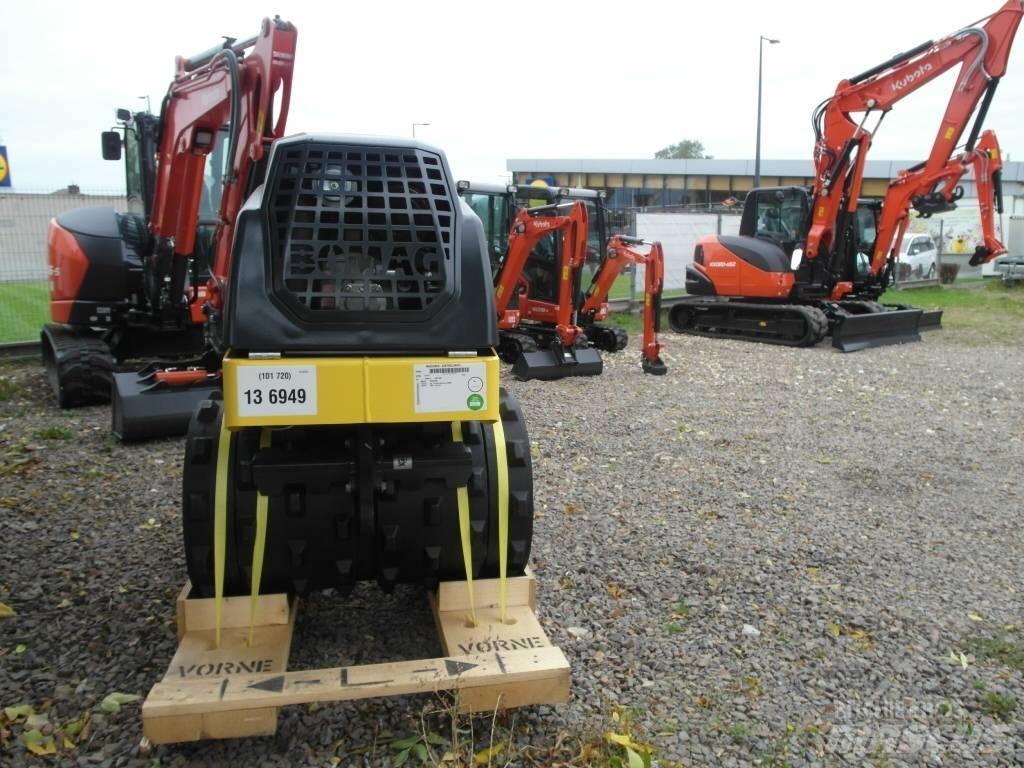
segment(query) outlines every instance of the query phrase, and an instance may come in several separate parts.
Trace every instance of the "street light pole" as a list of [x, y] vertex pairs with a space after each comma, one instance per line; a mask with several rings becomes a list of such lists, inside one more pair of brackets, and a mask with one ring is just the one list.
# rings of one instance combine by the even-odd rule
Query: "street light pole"
[[432, 123], [426, 122], [414, 122], [410, 125], [412, 125], [412, 137], [415, 138], [416, 136], [416, 126], [428, 126]]
[[780, 40], [768, 38], [762, 35], [759, 41], [758, 95], [757, 106], [756, 137], [755, 162], [753, 188], [760, 187], [761, 132], [762, 106], [763, 57], [763, 46], [766, 41], [770, 44], [778, 44]]

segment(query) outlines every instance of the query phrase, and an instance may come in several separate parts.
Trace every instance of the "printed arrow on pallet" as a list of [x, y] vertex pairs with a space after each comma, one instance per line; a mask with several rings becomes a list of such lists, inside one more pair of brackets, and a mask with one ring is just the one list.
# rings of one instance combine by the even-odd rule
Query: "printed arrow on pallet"
[[272, 707], [321, 701], [337, 701], [514, 683], [555, 678], [568, 674], [569, 665], [563, 653], [555, 646], [534, 649], [475, 655], [281, 673], [249, 674], [215, 678], [168, 678], [155, 686], [143, 706], [144, 718]]

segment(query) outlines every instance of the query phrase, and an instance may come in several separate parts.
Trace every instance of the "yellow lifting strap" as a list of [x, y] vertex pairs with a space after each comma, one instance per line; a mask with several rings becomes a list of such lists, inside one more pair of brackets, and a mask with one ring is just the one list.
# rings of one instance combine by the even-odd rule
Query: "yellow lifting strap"
[[[457, 502], [462, 550], [470, 608], [469, 622], [472, 627], [477, 625], [473, 592], [473, 577], [468, 490], [467, 486], [459, 486], [457, 490]], [[452, 424], [452, 437], [454, 442], [463, 442], [462, 423], [455, 420]]]
[[226, 419], [222, 418], [219, 437], [215, 483], [214, 526], [214, 570], [215, 592], [214, 604], [215, 622], [215, 647], [220, 649], [225, 566], [226, 530], [228, 483], [230, 456], [231, 434], [226, 426]]
[[[254, 630], [265, 551], [268, 509], [268, 497], [258, 490], [256, 504], [256, 526], [251, 567], [250, 620], [247, 644], [251, 648], [254, 638]], [[271, 430], [264, 427], [261, 431], [259, 445], [260, 449], [268, 449], [271, 445]]]
[[502, 423], [500, 417], [493, 425], [496, 459], [498, 495], [499, 553], [499, 602], [500, 620], [504, 624], [506, 620], [506, 598], [509, 520], [509, 497], [508, 466], [505, 437]]

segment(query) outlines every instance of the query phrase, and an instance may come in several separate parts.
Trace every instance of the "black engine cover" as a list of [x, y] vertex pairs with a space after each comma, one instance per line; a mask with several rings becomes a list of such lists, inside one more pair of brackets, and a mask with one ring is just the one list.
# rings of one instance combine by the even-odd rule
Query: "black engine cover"
[[482, 224], [456, 194], [443, 152], [414, 141], [302, 135], [275, 143], [266, 183], [245, 203], [236, 231], [221, 340], [223, 346], [246, 352], [441, 353], [453, 350], [482, 350], [497, 345], [497, 331], [490, 272]]

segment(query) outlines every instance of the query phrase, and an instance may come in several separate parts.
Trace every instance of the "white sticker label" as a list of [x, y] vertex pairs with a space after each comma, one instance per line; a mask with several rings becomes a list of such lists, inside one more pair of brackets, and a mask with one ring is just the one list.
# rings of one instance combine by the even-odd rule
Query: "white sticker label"
[[294, 415], [317, 415], [317, 387], [316, 368], [312, 366], [253, 366], [241, 365], [236, 368], [238, 413], [240, 417]]
[[415, 409], [417, 413], [464, 411], [469, 412], [479, 411], [487, 407], [487, 375], [485, 363], [472, 363], [453, 361], [449, 363], [419, 364], [414, 366]]

